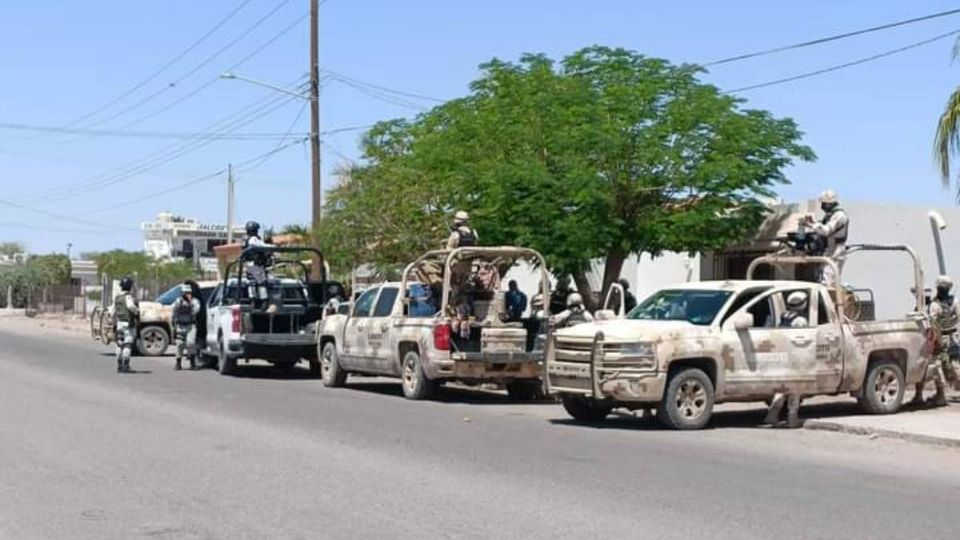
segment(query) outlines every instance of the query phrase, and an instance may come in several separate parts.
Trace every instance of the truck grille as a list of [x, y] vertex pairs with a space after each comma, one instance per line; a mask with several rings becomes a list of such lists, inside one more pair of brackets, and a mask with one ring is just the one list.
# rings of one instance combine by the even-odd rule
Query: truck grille
[[[601, 347], [601, 357], [597, 359], [599, 367], [603, 369], [650, 369], [656, 366], [656, 357], [640, 356], [624, 356], [625, 343], [603, 343]], [[559, 362], [582, 363], [589, 363], [593, 345], [592, 341], [557, 340], [556, 345], [555, 359]]]

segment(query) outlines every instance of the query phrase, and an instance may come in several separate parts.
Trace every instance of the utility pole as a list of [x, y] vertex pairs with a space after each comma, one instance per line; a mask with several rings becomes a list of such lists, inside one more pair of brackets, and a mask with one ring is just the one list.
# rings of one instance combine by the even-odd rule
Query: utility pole
[[[318, 242], [317, 234], [320, 228], [321, 216], [321, 199], [322, 195], [321, 178], [319, 84], [319, 0], [310, 0], [310, 84], [309, 95], [311, 107], [311, 131], [310, 135], [312, 155], [311, 175], [312, 185], [312, 202], [311, 237], [316, 248]], [[311, 274], [314, 279], [319, 279], [321, 261], [315, 260], [312, 265]]]
[[232, 245], [234, 238], [234, 213], [235, 209], [234, 188], [234, 180], [232, 164], [228, 164], [227, 193], [227, 243]]

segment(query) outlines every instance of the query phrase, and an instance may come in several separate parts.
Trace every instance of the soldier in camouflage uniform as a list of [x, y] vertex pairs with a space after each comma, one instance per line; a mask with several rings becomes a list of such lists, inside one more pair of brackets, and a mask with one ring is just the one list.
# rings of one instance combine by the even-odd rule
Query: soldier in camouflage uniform
[[136, 338], [137, 320], [139, 316], [139, 307], [137, 301], [131, 293], [134, 281], [129, 277], [123, 277], [120, 282], [121, 293], [114, 298], [114, 313], [116, 344], [117, 372], [130, 372], [130, 359], [132, 352], [132, 348]]
[[175, 370], [181, 370], [181, 365], [184, 354], [188, 357], [190, 368], [195, 369], [196, 318], [201, 308], [199, 300], [193, 297], [191, 284], [185, 283], [181, 287], [181, 296], [172, 304], [172, 316], [175, 333], [176, 353], [176, 359]]
[[953, 283], [950, 276], [939, 276], [936, 282], [937, 291], [936, 296], [930, 304], [928, 310], [933, 326], [937, 333], [937, 353], [934, 361], [937, 369], [934, 379], [937, 384], [937, 393], [934, 399], [937, 405], [946, 405], [946, 398], [944, 390], [944, 380], [952, 384], [955, 389], [960, 389], [960, 382], [953, 362], [956, 358], [951, 358], [951, 352], [955, 355], [958, 344], [958, 327], [960, 327], [960, 307], [951, 293]]
[[550, 322], [558, 328], [569, 327], [584, 323], [593, 322], [593, 315], [584, 307], [582, 296], [577, 292], [573, 292], [568, 295], [566, 305], [566, 309], [551, 317]]

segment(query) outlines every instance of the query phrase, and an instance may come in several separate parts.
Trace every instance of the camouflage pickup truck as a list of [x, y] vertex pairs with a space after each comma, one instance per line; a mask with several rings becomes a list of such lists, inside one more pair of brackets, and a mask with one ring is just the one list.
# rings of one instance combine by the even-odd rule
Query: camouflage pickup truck
[[317, 344], [323, 382], [327, 386], [343, 386], [348, 373], [384, 375], [401, 378], [403, 394], [410, 399], [428, 399], [442, 381], [458, 381], [469, 384], [492, 383], [504, 385], [512, 399], [531, 399], [541, 394], [541, 379], [543, 359], [542, 319], [530, 309], [514, 320], [508, 318], [501, 279], [512, 269], [526, 263], [535, 270], [536, 284], [528, 284], [541, 290], [550, 290], [544, 260], [536, 251], [515, 247], [466, 247], [448, 251], [444, 250], [429, 252], [407, 267], [401, 282], [377, 284], [366, 289], [352, 305], [348, 314], [335, 314], [325, 317], [318, 329]]
[[[143, 356], [163, 356], [171, 343], [173, 334], [172, 325], [172, 304], [181, 295], [179, 283], [157, 297], [155, 301], [140, 303], [140, 315], [137, 334], [136, 352]], [[91, 336], [96, 340], [108, 345], [115, 340], [112, 304], [105, 309], [98, 306], [91, 315]], [[205, 305], [206, 300], [217, 285], [217, 281], [192, 282], [194, 296]]]
[[[901, 319], [882, 321], [850, 320], [845, 305], [852, 301], [847, 294], [816, 283], [791, 280], [744, 280], [684, 283], [655, 292], [622, 319], [600, 315], [603, 320], [556, 331], [549, 337], [546, 355], [547, 391], [560, 397], [567, 412], [576, 420], [601, 421], [615, 408], [656, 410], [659, 421], [674, 429], [700, 429], [708, 423], [715, 403], [768, 400], [777, 392], [795, 392], [802, 396], [852, 394], [867, 413], [884, 414], [898, 411], [906, 387], [924, 380], [931, 352], [929, 323], [923, 314], [923, 286], [917, 286], [916, 309]], [[781, 326], [789, 294], [802, 291], [808, 299], [803, 326]], [[794, 257], [774, 255], [755, 260], [748, 273], [748, 279], [758, 265], [834, 264], [824, 257]], [[922, 283], [922, 271], [914, 253], [904, 246], [896, 246], [913, 256], [916, 283]]]

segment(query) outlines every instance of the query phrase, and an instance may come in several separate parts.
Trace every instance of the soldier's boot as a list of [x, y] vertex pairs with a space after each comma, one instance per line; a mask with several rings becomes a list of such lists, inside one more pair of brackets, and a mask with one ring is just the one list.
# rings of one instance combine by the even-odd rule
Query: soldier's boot
[[802, 426], [802, 423], [799, 418], [799, 406], [800, 400], [798, 395], [793, 394], [788, 397], [787, 423], [786, 424], [788, 428], [798, 428]]
[[175, 370], [180, 370], [182, 369], [181, 364], [181, 358], [179, 357], [176, 358]]
[[188, 360], [189, 358], [189, 364], [190, 370], [195, 370], [196, 368], [196, 360], [195, 355], [191, 354], [193, 355], [189, 355]]
[[915, 389], [915, 393], [910, 403], [911, 405], [918, 406], [922, 406], [926, 403], [923, 397], [924, 386], [925, 388], [925, 382], [921, 382], [916, 384]]
[[783, 393], [776, 393], [773, 398], [764, 421], [764, 423], [774, 426], [778, 425], [780, 416], [786, 397]]
[[936, 392], [935, 396], [931, 398], [931, 402], [934, 406], [939, 407], [943, 407], [948, 405], [946, 396], [945, 387], [942, 381], [937, 381]]

